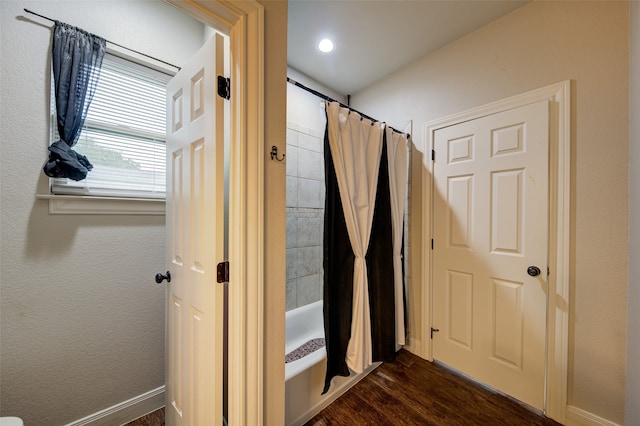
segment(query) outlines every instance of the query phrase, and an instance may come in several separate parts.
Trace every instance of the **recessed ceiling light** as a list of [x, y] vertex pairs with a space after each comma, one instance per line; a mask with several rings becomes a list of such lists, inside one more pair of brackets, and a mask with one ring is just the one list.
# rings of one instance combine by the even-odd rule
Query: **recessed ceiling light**
[[325, 38], [318, 43], [318, 48], [321, 52], [326, 53], [331, 52], [334, 48], [334, 43], [329, 39]]

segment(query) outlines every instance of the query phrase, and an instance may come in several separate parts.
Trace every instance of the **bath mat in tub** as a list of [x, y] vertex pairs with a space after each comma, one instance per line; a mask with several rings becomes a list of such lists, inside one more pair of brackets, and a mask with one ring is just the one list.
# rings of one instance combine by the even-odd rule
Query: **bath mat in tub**
[[289, 353], [285, 355], [285, 363], [289, 363], [300, 359], [320, 349], [325, 346], [325, 338], [316, 338], [308, 341], [299, 347]]

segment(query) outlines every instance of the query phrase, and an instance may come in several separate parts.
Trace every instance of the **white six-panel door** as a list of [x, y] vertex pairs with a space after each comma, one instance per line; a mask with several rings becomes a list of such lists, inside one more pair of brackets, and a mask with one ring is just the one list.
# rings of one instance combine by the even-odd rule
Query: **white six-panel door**
[[[435, 159], [433, 166], [434, 187], [433, 218], [433, 328], [439, 330], [433, 333], [433, 354], [435, 359], [539, 409], [544, 409], [545, 357], [547, 293], [549, 108], [547, 100], [437, 130], [434, 137]], [[535, 277], [527, 273], [530, 266], [539, 268], [541, 273]]]
[[224, 99], [217, 95], [217, 75], [224, 75], [225, 45], [224, 36], [216, 33], [167, 85], [167, 208], [166, 215], [167, 237], [167, 264], [173, 278], [167, 286], [166, 331], [166, 424], [171, 425], [217, 425], [222, 423], [223, 345], [223, 285], [216, 282], [216, 265], [223, 260], [224, 226]]

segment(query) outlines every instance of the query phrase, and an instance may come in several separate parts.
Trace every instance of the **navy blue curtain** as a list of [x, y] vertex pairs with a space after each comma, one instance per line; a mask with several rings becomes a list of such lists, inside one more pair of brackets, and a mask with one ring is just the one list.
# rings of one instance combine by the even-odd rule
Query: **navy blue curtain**
[[96, 88], [104, 55], [106, 50], [106, 40], [80, 29], [56, 20], [53, 34], [52, 53], [52, 63], [57, 116], [57, 127], [60, 138], [49, 147], [49, 158], [43, 169], [47, 176], [54, 177], [69, 178], [77, 181], [85, 179], [87, 174], [93, 167], [87, 158], [71, 149], [77, 142]]

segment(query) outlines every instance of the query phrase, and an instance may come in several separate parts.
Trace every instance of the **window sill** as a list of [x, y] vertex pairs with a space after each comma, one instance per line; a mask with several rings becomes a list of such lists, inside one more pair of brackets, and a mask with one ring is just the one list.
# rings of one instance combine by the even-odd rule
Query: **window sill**
[[49, 214], [55, 215], [62, 214], [73, 214], [78, 215], [82, 214], [91, 215], [165, 215], [165, 199], [127, 198], [87, 196], [43, 194], [36, 194], [36, 199], [49, 200]]

